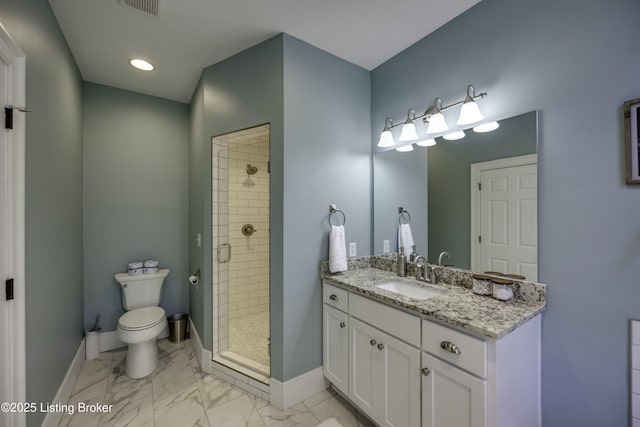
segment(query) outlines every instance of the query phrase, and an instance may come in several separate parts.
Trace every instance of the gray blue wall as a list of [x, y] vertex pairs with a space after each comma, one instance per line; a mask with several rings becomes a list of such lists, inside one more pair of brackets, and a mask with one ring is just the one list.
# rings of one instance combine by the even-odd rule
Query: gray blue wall
[[191, 250], [204, 265], [202, 290], [191, 290], [192, 301], [204, 297], [203, 317], [196, 325], [206, 346], [211, 349], [211, 278], [210, 137], [263, 123], [271, 123], [271, 297], [271, 347], [272, 377], [282, 382], [321, 366], [321, 298], [318, 262], [328, 257], [328, 205], [334, 202], [347, 213], [347, 240], [357, 242], [360, 254], [368, 254], [370, 249], [370, 218], [369, 76], [368, 72], [287, 35], [280, 35], [210, 67], [203, 72], [202, 85], [192, 100], [192, 112], [199, 110], [200, 92], [204, 94], [204, 118], [191, 117], [205, 129], [192, 144], [192, 176], [203, 181], [202, 192], [191, 201], [191, 234], [204, 230], [202, 251], [192, 245]]
[[370, 81], [369, 72], [290, 36], [284, 34], [284, 235], [282, 253], [284, 265], [283, 299], [272, 304], [272, 312], [283, 311], [284, 323], [282, 331], [284, 350], [283, 366], [273, 371], [283, 375], [275, 378], [288, 380], [322, 365], [322, 295], [319, 274], [319, 261], [328, 259], [328, 222], [329, 204], [334, 203], [343, 210], [347, 218], [345, 226], [347, 243], [356, 241], [359, 255], [369, 255], [371, 242], [370, 231], [371, 188], [370, 181]]
[[[65, 40], [46, 0], [0, 0], [0, 21], [5, 27], [26, 55], [26, 104], [33, 112], [28, 114], [26, 121], [26, 398], [30, 402], [48, 402], [52, 400], [82, 340], [83, 293], [82, 274], [82, 80]], [[39, 426], [45, 414], [36, 413], [27, 415], [28, 426]]]
[[624, 185], [622, 103], [639, 96], [638, 73], [640, 62], [636, 42], [640, 37], [640, 3], [634, 0], [602, 1], [568, 1], [485, 0], [372, 72], [372, 145], [376, 142], [385, 117], [400, 118], [409, 107], [424, 106], [437, 96], [453, 101], [460, 98], [468, 82], [490, 94], [481, 102], [484, 114], [501, 118], [533, 110], [541, 110], [540, 136], [538, 148], [539, 174], [539, 279], [549, 285], [549, 306], [543, 316], [542, 347], [542, 385], [543, 423], [545, 427], [588, 426], [623, 426], [628, 424], [629, 382], [628, 318], [640, 318], [638, 275], [640, 268], [640, 224], [637, 213], [640, 188]]
[[96, 315], [100, 315], [103, 331], [115, 330], [119, 316], [124, 312], [121, 300], [121, 290], [113, 276], [120, 272], [126, 272], [128, 263], [133, 261], [158, 260], [161, 267], [172, 270], [165, 280], [162, 292], [161, 305], [168, 315], [180, 312], [188, 312], [188, 277], [189, 155], [189, 107], [185, 104], [91, 83], [84, 83], [84, 121], [83, 142], [84, 174], [83, 226], [84, 248], [84, 323], [85, 329], [93, 324]]
[[497, 130], [487, 133], [476, 133], [472, 131], [463, 139], [458, 141], [445, 141], [439, 138], [436, 146], [429, 148], [428, 165], [428, 223], [429, 261], [436, 263], [441, 251], [447, 251], [451, 257], [445, 263], [468, 269], [471, 265], [470, 242], [471, 217], [470, 164], [504, 158], [536, 153], [536, 134], [537, 124], [535, 111], [519, 116], [500, 121], [501, 125]]

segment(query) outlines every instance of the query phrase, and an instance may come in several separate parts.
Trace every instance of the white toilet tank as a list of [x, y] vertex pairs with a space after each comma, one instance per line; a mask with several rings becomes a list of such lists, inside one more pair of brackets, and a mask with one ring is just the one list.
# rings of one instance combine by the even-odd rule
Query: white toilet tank
[[125, 310], [129, 311], [138, 308], [159, 305], [163, 282], [169, 273], [170, 269], [161, 269], [156, 273], [152, 273], [136, 275], [132, 276], [127, 273], [119, 273], [115, 275], [116, 281], [120, 284], [122, 292], [122, 300]]

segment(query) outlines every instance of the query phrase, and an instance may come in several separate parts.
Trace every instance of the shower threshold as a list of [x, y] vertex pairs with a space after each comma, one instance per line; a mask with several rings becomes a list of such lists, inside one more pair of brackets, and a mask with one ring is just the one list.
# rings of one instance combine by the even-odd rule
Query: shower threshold
[[237, 371], [249, 377], [269, 385], [270, 370], [269, 367], [231, 351], [224, 351], [213, 357], [214, 361]]

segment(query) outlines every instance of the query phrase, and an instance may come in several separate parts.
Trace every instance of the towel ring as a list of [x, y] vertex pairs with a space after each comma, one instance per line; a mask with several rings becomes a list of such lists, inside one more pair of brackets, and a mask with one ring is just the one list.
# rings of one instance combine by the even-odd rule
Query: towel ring
[[331, 206], [330, 204], [330, 211], [328, 219], [329, 225], [331, 226], [335, 225], [331, 222], [331, 219], [333, 215], [338, 213], [342, 214], [343, 218], [342, 224], [338, 224], [338, 226], [340, 225], [344, 225], [346, 222], [346, 216], [342, 210], [338, 209], [337, 209], [336, 205], [332, 204]]
[[[411, 220], [411, 217], [409, 212], [402, 207], [399, 207], [398, 210], [399, 215], [398, 220], [399, 224], [409, 224]], [[406, 222], [403, 223], [402, 221], [403, 217], [403, 214], [406, 214]]]

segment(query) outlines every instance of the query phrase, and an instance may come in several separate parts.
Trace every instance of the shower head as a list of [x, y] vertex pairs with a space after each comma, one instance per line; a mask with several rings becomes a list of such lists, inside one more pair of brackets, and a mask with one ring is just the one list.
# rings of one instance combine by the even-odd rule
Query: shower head
[[258, 170], [257, 166], [252, 166], [251, 164], [247, 164], [247, 168], [246, 171], [248, 175], [252, 175], [256, 174]]

